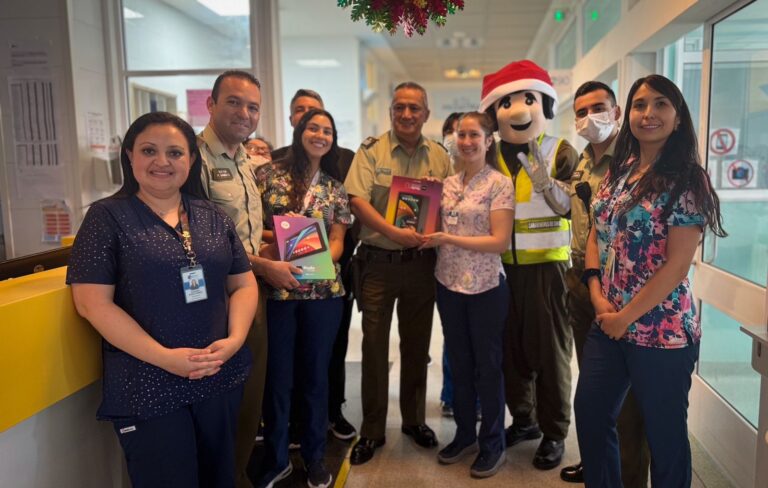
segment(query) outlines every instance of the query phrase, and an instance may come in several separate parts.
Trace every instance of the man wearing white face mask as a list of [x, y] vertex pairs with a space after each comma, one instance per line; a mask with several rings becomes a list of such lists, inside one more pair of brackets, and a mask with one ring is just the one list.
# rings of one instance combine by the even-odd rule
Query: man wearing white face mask
[[[571, 199], [572, 236], [571, 245], [573, 266], [566, 273], [568, 315], [573, 332], [577, 360], [580, 365], [586, 336], [595, 318], [595, 314], [586, 285], [582, 282], [587, 237], [591, 226], [590, 208], [592, 197], [597, 193], [598, 187], [606, 172], [614, 152], [621, 110], [617, 104], [614, 92], [606, 84], [596, 81], [588, 81], [579, 87], [574, 96], [575, 125], [578, 134], [589, 142], [582, 154], [571, 181], [572, 188]], [[650, 457], [641, 414], [631, 389], [626, 398], [617, 422], [620, 444], [623, 487], [628, 488], [647, 487]], [[561, 479], [570, 482], [583, 482], [582, 465], [578, 464], [561, 469]]]

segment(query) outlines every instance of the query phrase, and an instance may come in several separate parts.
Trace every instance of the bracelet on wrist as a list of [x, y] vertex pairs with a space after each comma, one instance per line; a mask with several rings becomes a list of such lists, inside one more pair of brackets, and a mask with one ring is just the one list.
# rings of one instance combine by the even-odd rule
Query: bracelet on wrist
[[588, 268], [583, 271], [581, 278], [582, 283], [589, 288], [589, 279], [592, 277], [597, 277], [599, 280], [601, 277], [601, 273], [600, 269], [596, 268]]

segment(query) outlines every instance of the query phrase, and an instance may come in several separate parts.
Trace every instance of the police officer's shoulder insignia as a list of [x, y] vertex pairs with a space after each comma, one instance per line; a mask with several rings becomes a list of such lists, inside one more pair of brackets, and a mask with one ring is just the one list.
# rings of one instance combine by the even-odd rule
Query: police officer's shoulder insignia
[[372, 137], [372, 136], [367, 138], [362, 142], [361, 147], [366, 148], [364, 149], [369, 149], [378, 142], [378, 138]]

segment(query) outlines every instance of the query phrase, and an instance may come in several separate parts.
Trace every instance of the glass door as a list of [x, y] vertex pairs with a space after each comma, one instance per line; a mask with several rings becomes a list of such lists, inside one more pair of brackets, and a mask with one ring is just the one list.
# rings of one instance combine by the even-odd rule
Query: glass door
[[760, 376], [751, 368], [751, 340], [739, 330], [740, 325], [765, 326], [766, 282], [768, 278], [768, 0], [757, 0], [712, 22], [707, 30], [710, 61], [708, 81], [708, 131], [699, 135], [706, 142], [707, 168], [719, 195], [727, 237], [722, 239], [706, 233], [694, 276], [694, 290], [699, 300], [703, 334], [698, 370], [691, 396], [691, 426], [694, 434], [729, 473], [738, 486], [753, 486], [756, 430], [760, 400]]

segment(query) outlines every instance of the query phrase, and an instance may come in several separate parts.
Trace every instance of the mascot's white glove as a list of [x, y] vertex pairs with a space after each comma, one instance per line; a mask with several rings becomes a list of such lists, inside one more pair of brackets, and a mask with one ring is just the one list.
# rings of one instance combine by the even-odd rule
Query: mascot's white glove
[[570, 212], [570, 190], [566, 184], [555, 179], [550, 176], [546, 162], [543, 157], [539, 146], [535, 138], [529, 141], [529, 147], [530, 159], [523, 153], [518, 153], [518, 159], [531, 180], [535, 192], [539, 193], [543, 193], [545, 200], [552, 210], [559, 215], [564, 216]]
[[531, 139], [528, 143], [529, 147], [530, 159], [525, 154], [521, 152], [517, 155], [518, 159], [527, 173], [532, 182], [534, 190], [538, 193], [551, 188], [553, 184], [552, 179], [549, 175], [547, 166], [544, 160], [539, 146], [535, 139]]

